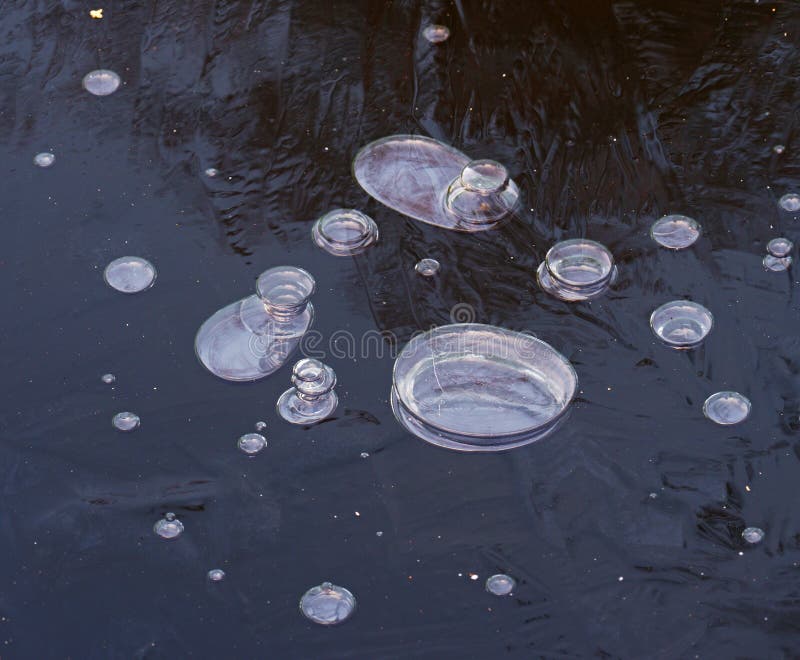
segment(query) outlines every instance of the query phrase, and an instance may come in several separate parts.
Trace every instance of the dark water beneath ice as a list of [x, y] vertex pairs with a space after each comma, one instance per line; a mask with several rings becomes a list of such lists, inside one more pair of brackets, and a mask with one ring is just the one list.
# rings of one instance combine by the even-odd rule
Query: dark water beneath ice
[[[0, 656], [11, 658], [200, 658], [792, 657], [800, 650], [800, 337], [796, 272], [766, 273], [761, 263], [767, 241], [779, 235], [800, 243], [800, 225], [775, 202], [800, 185], [800, 11], [796, 2], [480, 2], [114, 1], [93, 21], [84, 2], [8, 0], [0, 5], [0, 299], [3, 303], [0, 426]], [[283, 262], [307, 268], [318, 280], [315, 329], [328, 339], [381, 331], [403, 343], [417, 330], [448, 322], [451, 314], [538, 334], [567, 356], [578, 370], [580, 392], [568, 423], [543, 442], [502, 455], [461, 455], [429, 446], [401, 430], [388, 406], [392, 361], [388, 347], [372, 340], [367, 356], [326, 355], [339, 378], [336, 418], [310, 429], [284, 424], [274, 412], [275, 399], [288, 387], [291, 363], [259, 384], [228, 384], [203, 371], [193, 353], [194, 332], [215, 309], [251, 293], [260, 271]], [[463, 236], [410, 221], [368, 199], [351, 178], [350, 160], [364, 143], [394, 133], [420, 133], [445, 141], [473, 157], [500, 160], [522, 188], [522, 219], [497, 231]], [[591, 303], [566, 304], [539, 292], [534, 269], [553, 242], [580, 235], [609, 246], [621, 270], [615, 290]], [[716, 326], [701, 350], [682, 354], [658, 345], [647, 324], [653, 307], [686, 296], [712, 309]], [[329, 257], [309, 239], [312, 221], [333, 207], [356, 207], [375, 217], [382, 239], [354, 259]], [[313, 626], [296, 607], [306, 589], [326, 579], [353, 590], [360, 606], [353, 619], [335, 630]], [[105, 264], [127, 253], [146, 257], [159, 268], [155, 288], [135, 296], [120, 295], [102, 283]], [[690, 250], [675, 253], [657, 247], [647, 236], [651, 222], [664, 213], [684, 213], [700, 220], [704, 234]], [[739, 427], [717, 427], [702, 416], [702, 403], [712, 391], [737, 390], [752, 400], [752, 415]], [[112, 96], [95, 98], [80, 88], [83, 75], [101, 67], [119, 72], [124, 84]], [[235, 444], [260, 419], [267, 420], [268, 449], [249, 459]], [[519, 582], [513, 597], [499, 599], [484, 592], [483, 580], [506, 572]], [[179, 540], [162, 541], [151, 527], [170, 510], [186, 525]], [[124, 409], [141, 415], [142, 427], [129, 435], [114, 431], [110, 418]], [[450, 40], [431, 46], [420, 33], [431, 22], [450, 26]], [[424, 256], [443, 264], [436, 279], [419, 277], [413, 267]], [[763, 543], [746, 549], [739, 535], [747, 525], [765, 529]], [[52, 168], [36, 168], [31, 159], [44, 150], [57, 155]], [[209, 584], [210, 568], [223, 568], [225, 581]]]

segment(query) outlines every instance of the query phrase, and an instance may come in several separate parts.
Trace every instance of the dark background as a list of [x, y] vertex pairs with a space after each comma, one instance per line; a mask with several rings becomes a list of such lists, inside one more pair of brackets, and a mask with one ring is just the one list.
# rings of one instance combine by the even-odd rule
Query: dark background
[[[3, 658], [197, 658], [796, 657], [800, 654], [800, 387], [800, 320], [795, 273], [765, 273], [760, 263], [768, 240], [781, 234], [800, 242], [800, 224], [776, 205], [777, 197], [800, 186], [800, 9], [791, 1], [550, 2], [110, 1], [3, 0], [0, 10], [0, 296], [3, 304], [0, 441], [0, 654]], [[262, 382], [234, 386], [206, 373], [193, 356], [193, 334], [214, 310], [249, 293], [259, 272], [283, 262], [308, 268], [318, 280], [315, 329], [323, 333], [388, 331], [404, 342], [416, 330], [447, 322], [454, 304], [471, 304], [477, 320], [536, 333], [570, 358], [578, 372], [580, 392], [568, 424], [543, 442], [504, 454], [469, 456], [431, 447], [400, 429], [388, 406], [392, 357], [325, 358], [338, 373], [340, 406], [334, 419], [309, 429], [291, 427], [275, 415], [274, 402], [289, 383], [291, 363]], [[350, 177], [351, 158], [368, 141], [401, 131], [431, 135], [469, 154], [504, 162], [525, 196], [522, 218], [502, 230], [464, 236], [408, 220], [370, 200]], [[616, 290], [591, 303], [567, 305], [540, 293], [534, 269], [554, 241], [584, 235], [609, 245], [621, 269]], [[329, 257], [309, 240], [312, 220], [337, 205], [358, 207], [376, 218], [380, 244], [355, 259]], [[711, 308], [717, 325], [701, 350], [676, 353], [656, 343], [647, 322], [654, 306], [686, 296]], [[296, 609], [302, 592], [327, 578], [354, 591], [360, 607], [352, 620], [331, 630], [307, 622]], [[126, 253], [150, 258], [160, 272], [154, 289], [134, 297], [113, 292], [101, 279], [106, 263]], [[668, 211], [698, 218], [705, 234], [689, 251], [670, 253], [648, 239], [649, 224]], [[705, 396], [722, 389], [736, 389], [752, 399], [753, 415], [740, 427], [715, 427], [700, 412]], [[100, 67], [118, 71], [124, 84], [112, 97], [95, 98], [80, 88], [83, 74]], [[237, 437], [266, 419], [269, 448], [251, 460], [235, 448]], [[484, 578], [502, 570], [520, 581], [514, 597], [499, 599], [484, 592]], [[174, 543], [156, 538], [151, 527], [166, 511], [175, 511], [187, 529]], [[427, 255], [442, 262], [441, 276], [432, 283], [413, 274], [414, 262]], [[120, 409], [142, 415], [138, 432], [119, 434], [109, 422]], [[450, 26], [452, 38], [434, 47], [420, 36], [431, 21]], [[763, 544], [745, 549], [739, 535], [747, 524], [765, 529]], [[45, 149], [57, 154], [53, 168], [37, 169], [31, 158]], [[228, 572], [222, 584], [206, 582], [213, 566]], [[105, 371], [118, 376], [113, 388], [99, 381]], [[87, 13], [103, 5], [102, 21]]]

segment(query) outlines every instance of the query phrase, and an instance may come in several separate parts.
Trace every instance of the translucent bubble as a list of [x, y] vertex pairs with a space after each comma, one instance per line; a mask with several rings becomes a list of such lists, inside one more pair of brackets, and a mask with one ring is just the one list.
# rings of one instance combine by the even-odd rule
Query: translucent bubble
[[423, 29], [423, 35], [425, 39], [432, 43], [441, 43], [445, 41], [450, 37], [450, 29], [444, 25], [432, 24]]
[[537, 279], [541, 288], [550, 295], [566, 301], [583, 301], [605, 293], [614, 281], [617, 272], [613, 257], [609, 250], [601, 244], [587, 239], [571, 239], [558, 243], [548, 250], [544, 260], [537, 270]]
[[764, 531], [757, 527], [746, 527], [742, 533], [742, 537], [747, 543], [752, 544], [756, 544], [762, 541], [765, 535]]
[[263, 450], [267, 445], [267, 441], [265, 437], [258, 433], [248, 433], [241, 436], [238, 441], [238, 446], [241, 451], [248, 454], [256, 454]]
[[212, 569], [208, 571], [207, 576], [208, 580], [213, 582], [217, 582], [222, 581], [225, 577], [225, 572], [221, 569]]
[[369, 457], [369, 453], [367, 452], [361, 452], [360, 455], [361, 458], [367, 458]]
[[650, 232], [651, 237], [660, 245], [667, 248], [676, 250], [690, 247], [700, 236], [700, 225], [692, 218], [682, 215], [666, 215], [656, 221], [652, 226]]
[[723, 425], [731, 425], [739, 423], [743, 421], [749, 416], [751, 408], [751, 404], [749, 400], [739, 393], [731, 391], [723, 391], [710, 395], [703, 404], [703, 411], [706, 417], [718, 424]]
[[395, 362], [390, 400], [394, 416], [405, 429], [429, 443], [458, 451], [483, 452], [502, 451], [532, 443], [549, 435], [562, 423], [577, 388], [577, 376], [571, 364], [551, 346], [531, 336], [489, 325], [467, 323], [442, 326], [415, 336], [404, 348]]
[[84, 76], [82, 83], [84, 88], [93, 95], [100, 96], [106, 96], [115, 92], [120, 85], [121, 81], [120, 76], [113, 71], [105, 69], [100, 69], [92, 71]]
[[304, 425], [313, 424], [323, 420], [332, 415], [338, 405], [338, 397], [334, 389], [336, 382], [336, 375], [332, 368], [315, 359], [302, 359], [295, 364], [293, 368], [292, 380], [293, 387], [283, 393], [277, 401], [277, 410], [283, 419], [293, 424]]
[[45, 168], [50, 167], [55, 161], [55, 155], [51, 153], [47, 152], [43, 152], [35, 155], [34, 160], [34, 164], [40, 167]]
[[174, 513], [167, 513], [165, 517], [156, 522], [154, 526], [154, 532], [159, 536], [165, 539], [174, 539], [181, 535], [184, 530], [184, 525], [176, 518]]
[[792, 192], [784, 195], [779, 199], [779, 206], [783, 209], [790, 212], [795, 212], [800, 210], [800, 194]]
[[478, 228], [495, 224], [512, 213], [518, 202], [519, 192], [515, 185], [511, 185], [506, 168], [501, 164], [493, 160], [483, 159], [468, 162], [461, 171], [460, 175], [451, 182], [448, 188], [445, 202], [447, 210], [467, 225], [472, 225]]
[[785, 152], [785, 146], [781, 144], [778, 144], [773, 147], [774, 154], [775, 153], [779, 155]]
[[321, 625], [332, 625], [342, 623], [352, 615], [356, 606], [356, 600], [352, 593], [344, 587], [336, 586], [329, 582], [325, 582], [320, 585], [309, 589], [302, 597], [299, 604], [301, 612], [310, 620]]
[[207, 168], [204, 172], [204, 173], [207, 177], [212, 178], [216, 177], [219, 173], [219, 171], [215, 168]]
[[152, 263], [142, 258], [133, 256], [125, 256], [112, 261], [106, 268], [104, 272], [104, 280], [111, 287], [118, 291], [131, 294], [146, 290], [153, 286], [156, 278], [156, 270]]
[[488, 592], [498, 596], [505, 596], [510, 594], [516, 586], [516, 581], [510, 576], [503, 574], [496, 574], [489, 577], [486, 581], [486, 589]]
[[374, 220], [362, 212], [352, 209], [337, 209], [327, 213], [318, 219], [312, 227], [312, 238], [315, 244], [334, 256], [348, 256], [358, 254], [375, 244], [379, 237], [379, 230]]
[[120, 412], [113, 417], [112, 422], [113, 426], [119, 430], [124, 431], [130, 431], [134, 430], [140, 426], [140, 417], [134, 413], [130, 412]]
[[687, 349], [699, 345], [711, 330], [713, 326], [713, 316], [710, 311], [701, 305], [690, 301], [679, 300], [667, 303], [656, 309], [651, 315], [650, 324], [653, 331], [663, 342], [672, 347], [680, 349]]
[[430, 258], [424, 258], [415, 265], [415, 271], [419, 274], [425, 277], [432, 277], [438, 273], [440, 269], [440, 264], [437, 260]]
[[793, 260], [792, 256], [788, 256], [780, 258], [770, 254], [768, 254], [763, 257], [762, 263], [765, 270], [772, 272], [779, 272], [786, 271], [791, 265]]
[[263, 421], [260, 421], [256, 422], [255, 427], [256, 431], [261, 431], [267, 428], [267, 423]]
[[781, 258], [786, 257], [793, 249], [793, 242], [787, 238], [779, 237], [780, 238], [775, 238], [769, 241], [767, 245], [767, 249], [768, 253], [776, 257]]
[[116, 378], [114, 374], [109, 373], [105, 374], [101, 377], [102, 382], [106, 384], [110, 384], [115, 382]]

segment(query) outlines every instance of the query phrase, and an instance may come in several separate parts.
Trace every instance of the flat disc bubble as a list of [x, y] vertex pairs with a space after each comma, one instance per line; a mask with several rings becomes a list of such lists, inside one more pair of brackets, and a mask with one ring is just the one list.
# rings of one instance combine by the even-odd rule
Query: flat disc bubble
[[181, 535], [184, 530], [184, 525], [176, 518], [174, 513], [167, 513], [164, 518], [156, 522], [153, 529], [156, 534], [162, 538], [170, 540], [174, 539]]
[[104, 280], [111, 287], [118, 291], [131, 294], [146, 290], [153, 286], [156, 278], [156, 270], [152, 263], [140, 257], [130, 256], [125, 256], [112, 261], [106, 268], [104, 272]]
[[760, 543], [763, 539], [765, 535], [764, 531], [757, 527], [748, 527], [743, 530], [742, 534], [742, 538], [749, 544], [755, 544]]
[[675, 250], [689, 248], [700, 236], [700, 225], [692, 218], [682, 215], [666, 215], [656, 221], [652, 226], [650, 232], [651, 237], [661, 246]]
[[658, 338], [671, 347], [682, 349], [692, 348], [700, 344], [713, 327], [713, 317], [710, 311], [701, 305], [693, 302], [680, 300], [667, 303], [656, 309], [652, 314], [650, 320], [651, 328]]
[[312, 227], [312, 237], [316, 245], [335, 256], [348, 256], [358, 254], [377, 242], [379, 235], [378, 227], [372, 218], [361, 212], [353, 209], [336, 209], [325, 214], [316, 221]]
[[54, 154], [47, 152], [37, 153], [34, 159], [34, 164], [39, 167], [46, 168], [51, 166], [55, 162], [55, 158]]
[[301, 612], [310, 620], [320, 625], [334, 625], [346, 621], [353, 613], [356, 607], [356, 600], [352, 593], [344, 587], [336, 586], [329, 582], [325, 582], [320, 585], [309, 589], [302, 597], [299, 604]]
[[130, 412], [120, 412], [115, 415], [112, 420], [113, 426], [119, 430], [124, 431], [132, 431], [136, 429], [140, 426], [140, 417], [134, 413]]
[[[388, 207], [404, 215], [431, 225], [463, 232], [473, 232], [491, 229], [512, 216], [519, 197], [519, 188], [510, 179], [503, 188], [486, 194], [469, 188], [472, 171], [464, 169], [473, 161], [464, 154], [450, 146], [431, 138], [409, 135], [395, 135], [372, 142], [360, 150], [353, 161], [353, 173], [359, 184], [371, 196]], [[506, 169], [493, 161], [474, 161], [495, 163], [492, 167]], [[462, 181], [462, 173], [466, 175], [467, 185]]]
[[441, 43], [445, 41], [449, 38], [450, 34], [449, 28], [443, 25], [433, 24], [424, 28], [423, 35], [425, 39], [432, 43]]
[[745, 420], [749, 416], [751, 408], [751, 404], [749, 400], [739, 393], [731, 391], [723, 391], [713, 394], [707, 398], [703, 406], [704, 415], [709, 419], [720, 425], [730, 425], [737, 424]]
[[489, 325], [465, 323], [442, 326], [416, 336], [407, 344], [395, 362], [390, 402], [397, 420], [411, 433], [432, 444], [461, 451], [502, 451], [534, 442], [552, 433], [563, 420], [577, 388], [577, 377], [570, 363], [548, 344], [528, 335]]
[[225, 572], [221, 569], [212, 569], [208, 571], [207, 576], [208, 580], [212, 582], [218, 582], [222, 581], [225, 577]]
[[436, 259], [426, 258], [419, 261], [415, 266], [415, 271], [420, 275], [427, 277], [431, 277], [437, 274], [440, 269], [440, 264]]
[[82, 83], [84, 88], [93, 95], [100, 96], [106, 96], [115, 92], [120, 85], [121, 80], [118, 74], [113, 71], [105, 69], [98, 69], [90, 72], [84, 76]]
[[267, 445], [267, 441], [265, 437], [258, 433], [247, 433], [240, 437], [237, 444], [240, 450], [247, 454], [253, 455], [263, 450]]
[[516, 581], [510, 576], [503, 574], [496, 574], [488, 578], [486, 582], [486, 591], [497, 596], [505, 596], [510, 594], [516, 586]]
[[783, 237], [778, 237], [769, 241], [767, 245], [767, 250], [769, 254], [775, 257], [782, 258], [790, 254], [793, 249], [793, 244], [791, 240]]
[[782, 272], [787, 270], [791, 265], [793, 260], [792, 256], [778, 257], [771, 254], [768, 254], [763, 257], [762, 263], [765, 270], [772, 272]]
[[792, 212], [800, 211], [800, 194], [792, 192], [784, 195], [779, 199], [778, 203], [781, 208], [787, 211]]

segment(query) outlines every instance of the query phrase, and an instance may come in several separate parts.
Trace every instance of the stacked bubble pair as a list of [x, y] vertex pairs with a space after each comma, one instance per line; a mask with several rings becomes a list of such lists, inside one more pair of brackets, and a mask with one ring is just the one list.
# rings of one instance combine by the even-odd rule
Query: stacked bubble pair
[[296, 349], [313, 321], [314, 311], [309, 301], [315, 289], [315, 280], [306, 270], [291, 266], [279, 266], [264, 271], [257, 280], [256, 293], [222, 308], [203, 323], [195, 338], [195, 351], [202, 364], [214, 375], [229, 381], [253, 381], [269, 375], [281, 367]]

